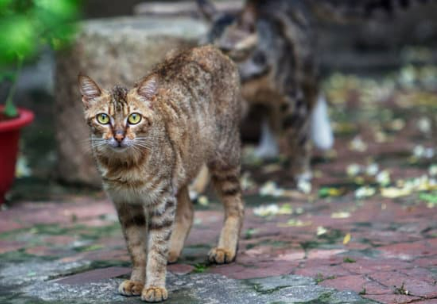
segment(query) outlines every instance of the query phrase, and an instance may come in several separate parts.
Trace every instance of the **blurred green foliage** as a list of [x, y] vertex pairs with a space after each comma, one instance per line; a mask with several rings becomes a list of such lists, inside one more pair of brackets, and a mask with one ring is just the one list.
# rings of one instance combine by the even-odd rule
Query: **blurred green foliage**
[[[43, 46], [48, 46], [56, 50], [60, 49], [68, 45], [72, 40], [77, 29], [77, 20], [80, 14], [81, 0], [0, 0], [0, 81], [7, 80], [15, 81], [17, 75], [11, 76], [11, 69], [13, 69], [18, 73], [22, 63], [35, 58]], [[13, 103], [12, 100], [15, 88], [11, 88], [11, 91], [7, 98], [5, 114], [8, 116], [15, 116]]]

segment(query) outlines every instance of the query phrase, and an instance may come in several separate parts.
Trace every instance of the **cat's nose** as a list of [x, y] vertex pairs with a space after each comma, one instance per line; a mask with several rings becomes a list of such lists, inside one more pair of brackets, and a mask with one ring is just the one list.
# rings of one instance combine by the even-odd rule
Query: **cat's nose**
[[125, 136], [124, 137], [124, 132], [122, 131], [116, 131], [114, 137], [116, 141], [120, 143], [121, 142], [122, 142]]

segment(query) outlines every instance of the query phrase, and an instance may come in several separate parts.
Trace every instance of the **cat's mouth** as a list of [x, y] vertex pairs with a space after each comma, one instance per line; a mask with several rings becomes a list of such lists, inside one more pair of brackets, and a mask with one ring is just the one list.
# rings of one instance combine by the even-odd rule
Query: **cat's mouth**
[[111, 148], [115, 151], [120, 152], [122, 152], [126, 150], [131, 146], [120, 143], [116, 144], [118, 145], [112, 146], [111, 144]]
[[119, 142], [120, 141], [115, 141], [111, 140], [108, 144], [111, 150], [118, 152], [122, 152], [126, 150], [131, 146], [123, 141]]

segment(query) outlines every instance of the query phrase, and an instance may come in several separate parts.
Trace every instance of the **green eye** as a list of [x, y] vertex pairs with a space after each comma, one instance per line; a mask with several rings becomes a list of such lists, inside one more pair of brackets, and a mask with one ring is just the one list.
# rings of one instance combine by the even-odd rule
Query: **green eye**
[[131, 125], [137, 124], [141, 121], [142, 117], [141, 115], [137, 113], [135, 113], [131, 114], [128, 118], [128, 120], [129, 124], [133, 124]]
[[101, 113], [97, 115], [97, 121], [101, 124], [109, 124], [110, 120], [110, 119], [108, 115], [104, 113]]

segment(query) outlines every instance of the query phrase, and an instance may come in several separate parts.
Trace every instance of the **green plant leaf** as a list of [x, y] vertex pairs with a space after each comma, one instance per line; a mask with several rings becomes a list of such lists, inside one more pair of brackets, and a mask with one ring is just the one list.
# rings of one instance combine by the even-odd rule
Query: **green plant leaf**
[[4, 18], [0, 22], [0, 28], [2, 29], [0, 32], [0, 64], [10, 64], [17, 61], [17, 56], [28, 57], [34, 55], [36, 48], [35, 29], [31, 21], [27, 18], [23, 16], [15, 16], [13, 17]]
[[13, 118], [18, 116], [18, 111], [13, 102], [6, 102], [5, 107], [3, 111], [4, 115], [6, 115], [8, 117]]
[[[18, 66], [17, 70], [19, 70], [23, 61], [35, 56], [42, 46], [48, 45], [57, 50], [69, 44], [74, 38], [77, 28], [75, 22], [78, 18], [82, 0], [0, 0], [0, 68], [8, 68], [18, 61]], [[13, 103], [13, 99], [15, 92], [15, 86], [16, 74], [6, 73], [0, 73], [0, 81], [9, 80], [14, 82], [7, 97], [5, 107], [3, 113], [10, 117], [18, 116], [17, 110]]]
[[433, 204], [437, 205], [437, 192], [433, 193], [420, 193], [419, 198], [421, 199], [419, 200], [425, 201], [429, 203], [435, 205]]
[[80, 1], [76, 0], [55, 0], [57, 1], [49, 0], [34, 0], [36, 6], [46, 11], [52, 15], [60, 19], [67, 20], [74, 18], [76, 18], [79, 12], [79, 7]]
[[16, 78], [16, 72], [8, 70], [6, 71], [4, 71], [0, 72], [0, 83], [4, 81], [14, 81]]
[[0, 0], [0, 13], [4, 13], [5, 11], [10, 5], [13, 1], [14, 0]]

